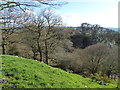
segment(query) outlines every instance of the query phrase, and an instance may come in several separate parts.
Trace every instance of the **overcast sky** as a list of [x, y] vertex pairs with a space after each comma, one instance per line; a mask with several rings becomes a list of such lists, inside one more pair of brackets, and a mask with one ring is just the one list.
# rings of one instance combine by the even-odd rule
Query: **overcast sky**
[[68, 3], [68, 4], [62, 6], [61, 8], [57, 9], [57, 12], [62, 16], [63, 20], [64, 23], [68, 26], [80, 26], [82, 22], [83, 23], [86, 22], [92, 24], [98, 24], [103, 27], [110, 27], [117, 28], [118, 26], [118, 1], [120, 0], [64, 0], [69, 2]]

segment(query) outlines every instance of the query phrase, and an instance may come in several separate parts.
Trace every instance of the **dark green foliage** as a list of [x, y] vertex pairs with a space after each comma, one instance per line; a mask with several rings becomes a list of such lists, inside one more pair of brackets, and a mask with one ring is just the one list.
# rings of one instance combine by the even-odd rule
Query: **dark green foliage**
[[82, 23], [80, 27], [82, 27], [76, 30], [82, 35], [85, 36], [89, 36], [91, 43], [91, 44], [95, 44], [100, 42], [101, 44], [101, 42], [104, 43], [108, 43], [109, 42], [114, 45], [118, 45], [119, 43], [119, 38], [118, 38], [120, 33], [116, 31], [106, 28], [100, 26], [96, 24], [92, 24], [94, 25], [87, 23]]
[[71, 36], [71, 40], [73, 43], [73, 47], [78, 48], [82, 48], [82, 49], [92, 44], [92, 40], [91, 42], [90, 37], [82, 35], [83, 34], [76, 34], [78, 35]]

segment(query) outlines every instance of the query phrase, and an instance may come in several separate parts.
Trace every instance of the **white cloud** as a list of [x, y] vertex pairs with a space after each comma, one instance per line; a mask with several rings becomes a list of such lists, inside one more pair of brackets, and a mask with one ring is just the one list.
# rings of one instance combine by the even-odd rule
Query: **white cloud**
[[114, 8], [108, 11], [104, 12], [102, 12], [98, 13], [93, 16], [89, 17], [87, 17], [88, 22], [92, 23], [93, 24], [98, 24], [104, 27], [116, 27], [117, 29], [118, 25], [118, 13], [117, 8]]
[[68, 26], [80, 26], [82, 22], [83, 23], [86, 22], [92, 24], [98, 24], [102, 26], [103, 27], [113, 27], [117, 28], [118, 26], [118, 11], [117, 7], [113, 8], [112, 8], [108, 11], [101, 12], [97, 13], [91, 13], [88, 15], [83, 15], [78, 13], [74, 13], [73, 11], [73, 13], [69, 13], [61, 14], [61, 15], [63, 19], [63, 23], [65, 23], [67, 27]]
[[65, 24], [67, 25], [65, 26], [80, 26], [81, 16], [80, 18], [79, 14], [75, 13], [67, 13], [62, 16], [63, 22]]

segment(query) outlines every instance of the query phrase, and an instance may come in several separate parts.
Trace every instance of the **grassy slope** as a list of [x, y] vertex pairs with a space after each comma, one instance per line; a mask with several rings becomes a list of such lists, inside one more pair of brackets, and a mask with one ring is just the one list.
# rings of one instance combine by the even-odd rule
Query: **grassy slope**
[[91, 79], [87, 78], [82, 78], [84, 77], [75, 74], [69, 73], [66, 72], [60, 69], [54, 68], [47, 65], [43, 63], [40, 63], [40, 62], [28, 59], [22, 58], [6, 55], [1, 55], [2, 59], [2, 74], [3, 84], [2, 82], [3, 87], [13, 87], [22, 88], [20, 87], [29, 88], [112, 88], [117, 86], [113, 84], [105, 85], [107, 86], [97, 84], [97, 83], [91, 81]]

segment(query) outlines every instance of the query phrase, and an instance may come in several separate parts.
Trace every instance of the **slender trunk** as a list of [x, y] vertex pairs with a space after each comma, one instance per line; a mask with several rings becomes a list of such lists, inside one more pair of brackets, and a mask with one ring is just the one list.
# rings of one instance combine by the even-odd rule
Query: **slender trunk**
[[111, 70], [108, 70], [107, 74], [108, 78], [110, 78], [111, 72]]
[[46, 64], [48, 64], [48, 51], [47, 40], [45, 42], [45, 54], [46, 60]]
[[5, 45], [6, 44], [2, 43], [2, 54], [5, 54]]
[[32, 51], [34, 56], [33, 57], [34, 61], [35, 60], [37, 59], [37, 55], [35, 51], [33, 49]]
[[38, 46], [38, 49], [40, 60], [41, 63], [43, 60], [43, 59], [42, 56], [43, 58], [42, 53], [42, 49], [40, 45], [41, 32], [42, 29], [43, 28], [38, 25], [38, 38], [37, 42]]
[[39, 41], [37, 42], [39, 55], [40, 59], [40, 62], [43, 61], [42, 56], [42, 50], [39, 44]]
[[115, 73], [114, 78], [115, 81], [117, 76], [117, 75]]
[[40, 57], [40, 62], [44, 61], [43, 60], [42, 56], [42, 52], [41, 47], [39, 47], [39, 51]]
[[38, 56], [34, 53], [33, 59], [36, 60], [37, 59], [36, 56]]

